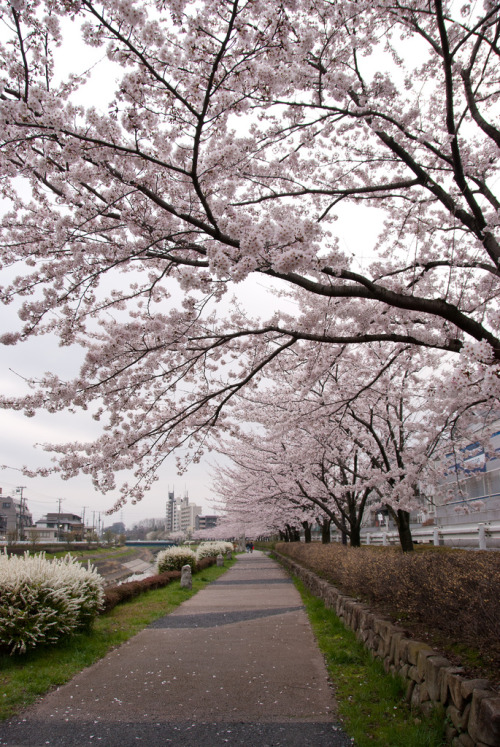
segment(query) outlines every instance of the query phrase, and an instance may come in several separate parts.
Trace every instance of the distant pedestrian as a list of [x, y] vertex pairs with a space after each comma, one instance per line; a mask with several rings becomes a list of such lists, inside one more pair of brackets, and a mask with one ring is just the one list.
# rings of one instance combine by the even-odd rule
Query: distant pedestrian
[[246, 552], [249, 553], [251, 547], [249, 542], [247, 542], [246, 545]]
[[254, 553], [253, 552], [254, 548], [254, 544], [252, 543], [251, 542], [250, 548], [250, 552]]

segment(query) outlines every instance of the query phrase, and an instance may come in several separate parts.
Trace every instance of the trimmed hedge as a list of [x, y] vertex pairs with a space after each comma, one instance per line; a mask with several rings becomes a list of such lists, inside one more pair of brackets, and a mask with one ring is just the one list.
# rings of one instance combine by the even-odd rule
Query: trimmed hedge
[[427, 548], [411, 553], [402, 553], [399, 548], [365, 546], [358, 548], [346, 547], [336, 543], [325, 545], [317, 543], [276, 543], [276, 550], [290, 557], [332, 583], [350, 596], [378, 605], [399, 623], [416, 623], [452, 642], [472, 646], [500, 665], [500, 552], [491, 551], [444, 550], [440, 548]]
[[[161, 588], [168, 585], [172, 581], [180, 579], [181, 575], [181, 571], [167, 571], [162, 573], [151, 576], [141, 580], [126, 582], [116, 586], [112, 586], [105, 589], [104, 596], [104, 604], [102, 610], [103, 615], [119, 604], [130, 600], [149, 590]], [[199, 572], [215, 564], [215, 558], [204, 558], [196, 564], [195, 572]]]
[[141, 580], [126, 582], [119, 585], [108, 587], [104, 593], [104, 605], [102, 611], [103, 615], [119, 604], [130, 600], [147, 591], [164, 587], [174, 580], [180, 579], [181, 575], [181, 571], [168, 571], [163, 573], [154, 575]]

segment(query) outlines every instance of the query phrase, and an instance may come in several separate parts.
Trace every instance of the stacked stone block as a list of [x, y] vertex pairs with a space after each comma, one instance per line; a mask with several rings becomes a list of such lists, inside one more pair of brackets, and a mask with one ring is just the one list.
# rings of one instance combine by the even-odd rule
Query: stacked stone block
[[344, 624], [355, 632], [357, 637], [374, 656], [382, 660], [386, 672], [402, 678], [406, 683], [406, 698], [411, 707], [428, 715], [437, 708], [441, 711], [447, 723], [446, 733], [447, 743], [455, 747], [500, 747], [500, 695], [492, 689], [487, 680], [466, 678], [461, 667], [455, 667], [444, 657], [427, 644], [410, 638], [405, 630], [371, 611], [367, 606], [341, 593], [331, 584], [283, 555], [278, 556], [288, 570], [299, 578], [314, 595], [320, 597], [328, 608], [334, 610]]

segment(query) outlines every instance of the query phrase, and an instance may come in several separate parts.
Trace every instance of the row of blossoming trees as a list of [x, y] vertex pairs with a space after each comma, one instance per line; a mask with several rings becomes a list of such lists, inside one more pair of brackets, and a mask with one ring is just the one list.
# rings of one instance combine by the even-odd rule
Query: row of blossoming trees
[[[325, 520], [339, 521], [357, 542], [357, 505], [379, 499], [391, 509], [404, 535], [419, 475], [440, 442], [470, 428], [474, 417], [488, 421], [498, 406], [500, 353], [498, 287], [500, 251], [498, 177], [500, 134], [498, 127], [500, 6], [492, 0], [469, 5], [441, 0], [198, 0], [6, 0], [2, 6], [0, 190], [8, 206], [1, 223], [3, 302], [18, 304], [20, 323], [1, 336], [2, 344], [15, 345], [40, 334], [57, 334], [63, 346], [81, 345], [86, 354], [79, 374], [67, 382], [51, 371], [22, 398], [4, 397], [1, 405], [27, 412], [88, 408], [103, 427], [96, 442], [55, 445], [56, 469], [66, 479], [84, 470], [102, 492], [117, 490], [116, 473], [126, 470], [116, 509], [128, 498], [141, 500], [166, 458], [181, 446], [194, 459], [226, 429], [240, 440], [221, 445], [238, 459], [266, 460], [261, 490], [280, 492], [305, 505], [322, 503]], [[250, 275], [271, 279], [277, 291], [294, 289], [296, 314], [278, 310], [268, 320], [251, 319], [237, 303], [228, 315], [219, 312], [223, 294]], [[118, 80], [104, 107], [85, 106], [82, 96], [92, 65], [105, 55]], [[336, 228], [336, 217], [370, 223], [371, 207], [384, 224], [349, 255], [342, 250]], [[71, 23], [88, 46], [84, 60], [61, 61], [57, 54]], [[243, 418], [256, 425], [255, 439], [239, 424]]]
[[[415, 509], [429, 510], [437, 485], [441, 491], [447, 469], [459, 478], [464, 461], [479, 452], [491, 454], [490, 434], [499, 416], [480, 405], [474, 408], [464, 402], [464, 391], [447, 366], [440, 366], [435, 354], [402, 346], [388, 358], [385, 349], [378, 344], [338, 352], [336, 361], [310, 347], [298, 360], [293, 354], [274, 369], [274, 380], [269, 375], [259, 388], [239, 399], [233, 408], [233, 423], [219, 438], [216, 448], [223, 456], [214, 481], [227, 515], [219, 530], [223, 532], [265, 534], [272, 532], [291, 537], [298, 526], [310, 537], [311, 527], [321, 525], [324, 541], [328, 541], [332, 524], [352, 546], [359, 546], [361, 523], [368, 508], [386, 508], [398, 527], [402, 548], [412, 550], [410, 512]], [[460, 492], [460, 481], [451, 487]], [[448, 496], [445, 492], [439, 499], [444, 502]], [[476, 450], [469, 448], [475, 440]]]

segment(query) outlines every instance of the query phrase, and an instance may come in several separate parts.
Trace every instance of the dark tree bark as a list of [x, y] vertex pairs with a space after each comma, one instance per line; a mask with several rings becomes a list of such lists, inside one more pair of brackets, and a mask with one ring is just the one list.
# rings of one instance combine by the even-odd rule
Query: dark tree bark
[[395, 520], [398, 530], [402, 552], [412, 552], [414, 548], [410, 525], [410, 513], [406, 511], [399, 509], [395, 512], [390, 509], [391, 514]]
[[284, 541], [293, 542], [299, 542], [300, 540], [300, 533], [297, 529], [297, 528], [288, 524], [286, 524], [286, 533], [287, 539]]
[[322, 535], [322, 544], [329, 544], [331, 540], [330, 533], [331, 519], [325, 518], [318, 522], [319, 526], [320, 524]]
[[304, 521], [303, 520], [302, 525], [304, 529], [304, 537], [305, 543], [310, 543], [312, 539], [312, 528], [309, 522], [308, 521]]
[[350, 542], [351, 547], [360, 547], [361, 545], [360, 525], [356, 522], [351, 523]]
[[351, 535], [351, 533], [347, 528], [345, 516], [343, 514], [341, 522], [341, 539], [342, 545], [347, 546], [348, 544], [348, 539]]

